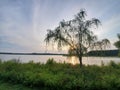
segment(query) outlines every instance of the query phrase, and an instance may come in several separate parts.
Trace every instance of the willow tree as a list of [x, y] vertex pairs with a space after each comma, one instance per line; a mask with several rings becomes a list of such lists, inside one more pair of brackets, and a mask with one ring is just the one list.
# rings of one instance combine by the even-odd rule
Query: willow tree
[[89, 48], [93, 48], [94, 47], [94, 43], [95, 43], [97, 39], [96, 34], [95, 36], [92, 30], [93, 28], [97, 28], [99, 26], [100, 22], [98, 19], [94, 18], [93, 18], [89, 20], [86, 19], [86, 17], [87, 15], [85, 10], [80, 10], [80, 12], [75, 15], [74, 19], [67, 21], [64, 20], [59, 23], [58, 27], [57, 27], [53, 30], [46, 30], [48, 31], [46, 35], [46, 38], [45, 39], [46, 43], [53, 42], [57, 44], [58, 48], [59, 49], [65, 46], [68, 46], [69, 48], [68, 52], [70, 53], [74, 53], [79, 59], [80, 65], [81, 68], [82, 64], [82, 56], [86, 53]]

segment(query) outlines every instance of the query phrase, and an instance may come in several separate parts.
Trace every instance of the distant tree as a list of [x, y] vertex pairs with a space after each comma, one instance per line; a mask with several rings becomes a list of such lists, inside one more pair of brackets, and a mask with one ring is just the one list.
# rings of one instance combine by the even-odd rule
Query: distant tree
[[[80, 66], [81, 68], [82, 64], [82, 58], [83, 54], [87, 53], [88, 48], [89, 49], [93, 49], [91, 48], [95, 47], [95, 43], [97, 40], [97, 36], [92, 33], [94, 32], [90, 30], [94, 27], [96, 28], [100, 25], [100, 21], [98, 19], [94, 18], [93, 18], [90, 20], [86, 20], [86, 15], [87, 15], [85, 11], [85, 10], [81, 9], [83, 10], [79, 10], [81, 11], [75, 15], [75, 18], [69, 21], [64, 21], [66, 20], [61, 21], [58, 27], [57, 27], [53, 30], [46, 30], [48, 31], [45, 38], [46, 43], [53, 42], [57, 44], [59, 50], [60, 49], [62, 48], [60, 47], [68, 46], [69, 48], [68, 52], [69, 54], [73, 54], [77, 56], [79, 58]], [[105, 44], [106, 44], [105, 40], [104, 43]]]
[[120, 49], [120, 34], [117, 35], [117, 36], [119, 40], [114, 43], [115, 46], [119, 49]]
[[117, 40], [114, 44], [116, 47], [117, 48], [119, 49], [119, 57], [120, 55], [120, 34], [118, 34], [117, 36], [118, 38], [118, 42]]

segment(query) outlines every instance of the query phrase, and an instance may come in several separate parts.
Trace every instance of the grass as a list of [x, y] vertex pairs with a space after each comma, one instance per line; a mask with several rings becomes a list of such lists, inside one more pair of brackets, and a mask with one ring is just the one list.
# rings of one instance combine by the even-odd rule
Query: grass
[[93, 66], [84, 66], [81, 68], [80, 69], [79, 65], [73, 65], [66, 63], [56, 63], [53, 59], [49, 59], [46, 64], [36, 63], [35, 63], [32, 61], [28, 63], [20, 63], [20, 62], [15, 60], [7, 61], [4, 62], [0, 61], [0, 81], [2, 81], [0, 85], [0, 90], [23, 90], [67, 90], [65, 89], [70, 90], [120, 90], [120, 64], [117, 64], [112, 61], [106, 66], [102, 63], [101, 66], [91, 65]]
[[32, 89], [19, 84], [12, 84], [5, 82], [1, 81], [0, 84], [0, 90], [34, 90]]

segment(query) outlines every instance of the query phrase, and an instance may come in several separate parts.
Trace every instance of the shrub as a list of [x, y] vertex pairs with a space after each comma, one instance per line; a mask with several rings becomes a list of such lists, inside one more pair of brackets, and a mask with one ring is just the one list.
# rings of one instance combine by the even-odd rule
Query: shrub
[[109, 66], [114, 68], [118, 68], [118, 66], [114, 61], [110, 61]]
[[53, 58], [49, 58], [46, 63], [48, 65], [52, 65], [56, 63]]
[[119, 79], [120, 71], [120, 64], [116, 64], [112, 60], [108, 66], [102, 66], [90, 65], [79, 68], [79, 65], [73, 65], [65, 63], [56, 63], [53, 59], [49, 59], [47, 63], [45, 64], [36, 63], [32, 62], [26, 63], [20, 63], [15, 61], [11, 61], [1, 62], [0, 65], [0, 80], [1, 80], [15, 84], [19, 84], [26, 85], [24, 86], [35, 88], [33, 87], [41, 88], [39, 89], [45, 88], [45, 90], [68, 90], [66, 89], [73, 90], [113, 90], [113, 89], [115, 90], [120, 88], [120, 77]]

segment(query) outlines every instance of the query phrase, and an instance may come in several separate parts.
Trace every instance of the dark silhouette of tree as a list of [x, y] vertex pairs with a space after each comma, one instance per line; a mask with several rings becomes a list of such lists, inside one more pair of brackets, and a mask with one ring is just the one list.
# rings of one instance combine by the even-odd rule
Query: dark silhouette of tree
[[118, 42], [117, 40], [114, 44], [116, 47], [117, 48], [119, 49], [119, 57], [120, 55], [120, 34], [118, 34], [117, 36], [118, 38]]
[[[61, 49], [61, 47], [68, 46], [69, 46], [68, 54], [69, 52], [69, 54], [73, 54], [77, 56], [79, 58], [80, 66], [81, 68], [82, 64], [82, 57], [86, 52], [87, 54], [88, 49], [91, 49], [97, 46], [97, 44], [95, 44], [97, 41], [97, 37], [98, 36], [94, 35], [93, 31], [90, 31], [94, 28], [96, 28], [101, 24], [99, 20], [95, 18], [93, 18], [90, 20], [86, 20], [86, 15], [87, 17], [86, 11], [83, 9], [81, 9], [80, 12], [75, 15], [75, 18], [69, 21], [64, 21], [66, 20], [61, 21], [58, 27], [57, 27], [53, 30], [46, 30], [48, 31], [46, 36], [45, 40], [47, 43], [52, 42], [57, 43], [58, 49]], [[104, 41], [104, 44], [106, 44], [108, 43]]]
[[117, 35], [117, 36], [119, 40], [114, 43], [114, 44], [116, 47], [116, 48], [120, 49], [120, 34]]

